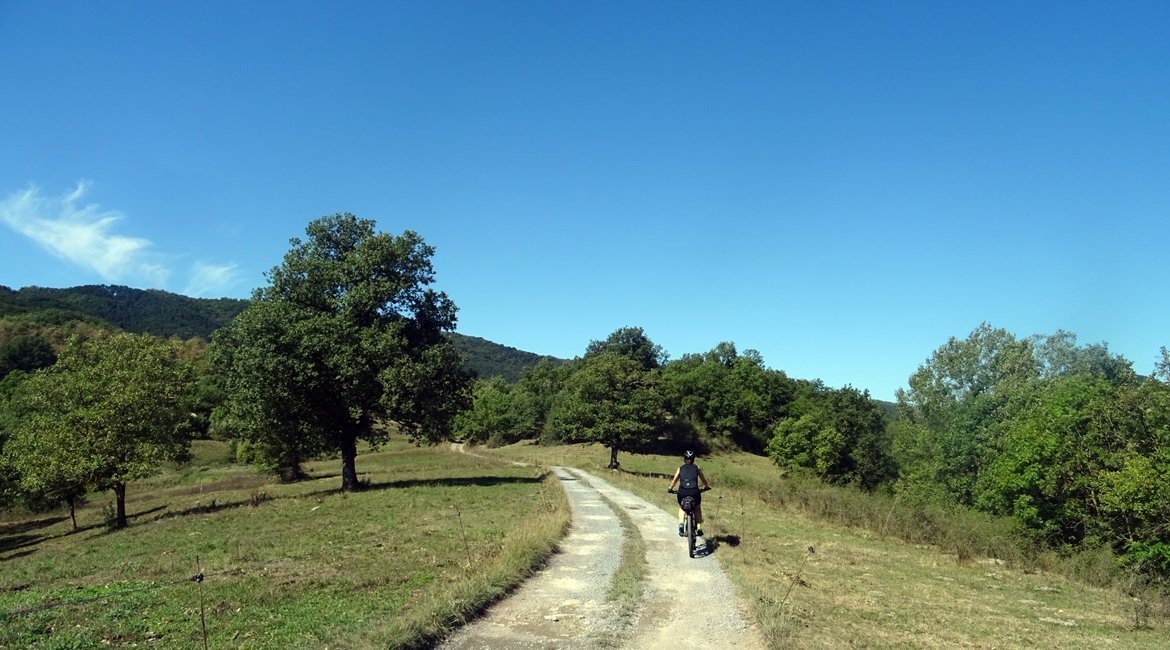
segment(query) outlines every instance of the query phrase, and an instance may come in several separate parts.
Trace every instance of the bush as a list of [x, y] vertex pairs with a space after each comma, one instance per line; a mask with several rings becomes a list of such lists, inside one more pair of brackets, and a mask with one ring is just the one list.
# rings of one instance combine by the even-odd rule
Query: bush
[[1122, 558], [1122, 564], [1136, 575], [1143, 576], [1147, 580], [1165, 585], [1170, 578], [1170, 544], [1158, 541], [1149, 542], [1135, 541], [1128, 545]]

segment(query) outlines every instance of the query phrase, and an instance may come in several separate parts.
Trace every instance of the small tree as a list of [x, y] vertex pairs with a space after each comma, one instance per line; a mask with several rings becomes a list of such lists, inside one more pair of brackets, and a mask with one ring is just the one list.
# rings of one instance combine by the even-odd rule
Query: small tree
[[780, 371], [766, 369], [759, 351], [749, 349], [740, 354], [732, 342], [722, 342], [704, 355], [689, 354], [667, 364], [661, 370], [663, 392], [675, 422], [686, 423], [710, 443], [721, 438], [734, 442], [739, 448], [754, 452], [762, 451], [769, 439], [773, 424], [786, 413], [797, 392], [797, 384]]
[[580, 358], [564, 363], [554, 363], [548, 358], [543, 358], [536, 365], [525, 369], [513, 390], [516, 398], [512, 403], [518, 420], [527, 431], [544, 442], [560, 441], [560, 437], [551, 424], [551, 413], [566, 380], [582, 362]]
[[591, 441], [600, 443], [610, 449], [610, 469], [619, 467], [617, 456], [619, 450], [627, 451], [650, 442], [662, 419], [662, 398], [657, 385], [657, 374], [644, 370], [639, 362], [615, 352], [602, 352], [587, 357], [581, 367], [568, 378], [550, 416], [553, 426], [561, 430], [568, 441]]
[[938, 453], [930, 460], [931, 469], [904, 467], [908, 474], [922, 477], [930, 475], [936, 476], [950, 497], [965, 505], [973, 505], [978, 477], [991, 459], [991, 451], [1006, 419], [1025, 399], [1040, 371], [1041, 362], [1036, 359], [1032, 341], [1018, 339], [1010, 332], [983, 323], [964, 340], [951, 338], [909, 377], [909, 390], [897, 390], [899, 412], [916, 428], [903, 430], [921, 432], [934, 440], [920, 440]]
[[500, 377], [493, 377], [489, 379], [476, 381], [471, 408], [459, 414], [455, 421], [455, 433], [457, 438], [468, 442], [479, 443], [487, 442], [493, 435], [499, 436], [510, 434], [515, 427], [513, 418], [512, 399], [507, 383]]
[[87, 340], [71, 339], [55, 365], [32, 374], [18, 387], [14, 399], [20, 415], [4, 451], [6, 462], [19, 474], [22, 491], [48, 498], [69, 499], [84, 493], [85, 488], [111, 489], [116, 495], [116, 528], [126, 527], [126, 486], [130, 481], [156, 474], [164, 462], [186, 460], [189, 456], [189, 415], [182, 406], [191, 381], [190, 365], [181, 361], [179, 344], [144, 335], [119, 334]]

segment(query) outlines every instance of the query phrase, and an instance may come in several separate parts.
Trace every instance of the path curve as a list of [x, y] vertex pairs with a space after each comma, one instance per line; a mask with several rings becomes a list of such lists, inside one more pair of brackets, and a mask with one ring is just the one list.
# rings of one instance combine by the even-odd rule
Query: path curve
[[441, 647], [448, 650], [471, 650], [501, 648], [567, 648], [594, 647], [606, 634], [615, 617], [605, 597], [609, 582], [620, 560], [623, 537], [620, 522], [598, 492], [565, 468], [555, 466], [552, 470], [560, 481], [570, 503], [572, 522], [569, 533], [560, 544], [560, 550], [541, 571], [524, 583], [513, 595], [491, 607], [484, 616], [460, 629]]
[[630, 627], [621, 634], [620, 648], [676, 648], [688, 641], [709, 647], [763, 648], [763, 644], [739, 606], [732, 588], [713, 555], [689, 559], [684, 541], [677, 536], [677, 518], [657, 506], [590, 473], [577, 469], [552, 467], [567, 496], [572, 512], [570, 531], [549, 563], [511, 596], [490, 608], [485, 615], [456, 632], [442, 647], [446, 650], [475, 650], [493, 648], [572, 648], [613, 647], [619, 621], [605, 595], [622, 553], [623, 536], [620, 521], [605, 499], [623, 509], [637, 526], [646, 546], [647, 573], [641, 602]]

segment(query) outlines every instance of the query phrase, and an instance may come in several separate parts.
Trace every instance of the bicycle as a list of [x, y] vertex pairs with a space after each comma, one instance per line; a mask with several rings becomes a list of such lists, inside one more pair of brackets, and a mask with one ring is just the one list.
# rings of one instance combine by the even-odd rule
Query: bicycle
[[[694, 516], [694, 508], [696, 504], [696, 498], [688, 495], [683, 497], [679, 502], [680, 507], [684, 513], [684, 535], [688, 540], [688, 549], [689, 557], [694, 558], [695, 556], [696, 524]], [[700, 488], [700, 493], [708, 491], [712, 488], [708, 487]], [[668, 493], [673, 494], [677, 494], [677, 490], [672, 489], [668, 489]]]

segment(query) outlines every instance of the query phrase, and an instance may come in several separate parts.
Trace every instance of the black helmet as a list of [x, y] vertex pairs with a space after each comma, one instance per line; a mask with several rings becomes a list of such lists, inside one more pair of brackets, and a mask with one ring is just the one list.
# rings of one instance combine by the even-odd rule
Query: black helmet
[[686, 450], [683, 454], [684, 460], [695, 460], [695, 452], [692, 450]]

